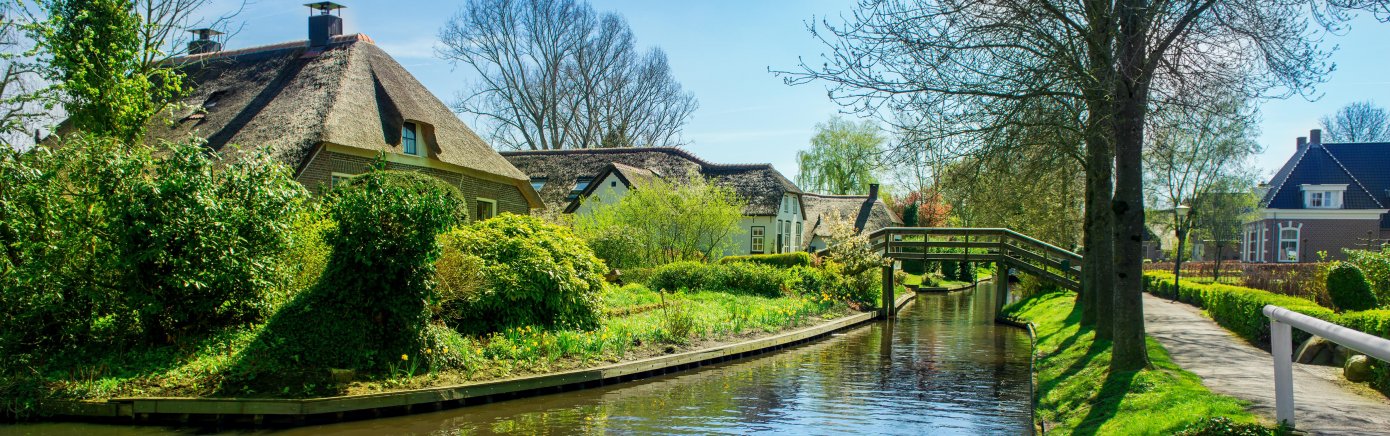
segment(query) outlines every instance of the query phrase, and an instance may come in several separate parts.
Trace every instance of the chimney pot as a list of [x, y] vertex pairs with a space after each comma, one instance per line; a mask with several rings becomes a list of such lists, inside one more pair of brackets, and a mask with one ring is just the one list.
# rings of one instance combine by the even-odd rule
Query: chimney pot
[[220, 51], [222, 47], [221, 43], [212, 38], [224, 33], [210, 28], [200, 28], [198, 29], [190, 29], [188, 31], [197, 35], [197, 39], [191, 40], [188, 44], [187, 50], [189, 55], [193, 55], [209, 53]]
[[869, 186], [869, 192], [868, 196], [870, 201], [877, 199], [880, 185], [877, 183], [871, 183]]
[[1298, 137], [1296, 143], [1296, 150], [1301, 150], [1305, 147], [1307, 146], [1307, 137]]
[[1313, 129], [1310, 131], [1309, 142], [1310, 144], [1319, 145], [1321, 144], [1321, 129]]
[[[304, 5], [311, 8], [311, 14], [308, 22], [309, 46], [315, 48], [326, 47], [331, 41], [332, 37], [343, 35], [341, 12], [335, 16], [330, 13], [336, 10], [340, 11], [344, 6], [336, 3], [324, 1], [325, 2], [308, 3]], [[313, 14], [313, 10], [320, 11], [317, 15]]]

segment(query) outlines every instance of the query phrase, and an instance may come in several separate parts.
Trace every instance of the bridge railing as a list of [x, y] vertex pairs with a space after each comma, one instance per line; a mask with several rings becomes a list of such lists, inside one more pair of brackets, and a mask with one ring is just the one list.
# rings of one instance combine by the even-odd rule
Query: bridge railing
[[1301, 330], [1383, 361], [1390, 362], [1390, 340], [1371, 335], [1273, 305], [1265, 305], [1262, 311], [1270, 320], [1271, 344], [1273, 362], [1276, 405], [1276, 418], [1278, 422], [1294, 427], [1294, 396], [1292, 366], [1292, 326]]
[[[898, 260], [989, 262], [1001, 261], [1008, 265], [1042, 277], [1072, 289], [1079, 289], [1081, 255], [1004, 228], [938, 228], [888, 227], [872, 232], [869, 236], [872, 250], [879, 251], [886, 257]], [[938, 251], [943, 248], [958, 249], [951, 252]]]

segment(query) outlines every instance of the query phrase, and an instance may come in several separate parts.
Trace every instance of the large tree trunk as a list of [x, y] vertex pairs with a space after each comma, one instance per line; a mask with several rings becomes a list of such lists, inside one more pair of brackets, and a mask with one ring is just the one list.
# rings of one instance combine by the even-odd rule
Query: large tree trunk
[[1148, 366], [1141, 291], [1142, 281], [1142, 243], [1144, 234], [1143, 177], [1142, 159], [1145, 115], [1147, 110], [1148, 76], [1145, 72], [1147, 51], [1146, 45], [1148, 30], [1143, 18], [1149, 5], [1143, 0], [1121, 0], [1116, 7], [1119, 26], [1115, 124], [1116, 184], [1112, 207], [1115, 217], [1115, 274], [1113, 332], [1111, 371], [1138, 370]]
[[1085, 139], [1086, 192], [1083, 232], [1084, 255], [1082, 277], [1082, 293], [1078, 300], [1082, 307], [1082, 325], [1095, 325], [1096, 339], [1110, 339], [1112, 330], [1113, 252], [1113, 219], [1109, 208], [1113, 193], [1113, 107], [1110, 97], [1114, 90], [1113, 13], [1111, 2], [1103, 0], [1086, 1], [1084, 6], [1090, 30], [1086, 40], [1087, 60], [1091, 76], [1090, 87], [1083, 90], [1087, 107]]

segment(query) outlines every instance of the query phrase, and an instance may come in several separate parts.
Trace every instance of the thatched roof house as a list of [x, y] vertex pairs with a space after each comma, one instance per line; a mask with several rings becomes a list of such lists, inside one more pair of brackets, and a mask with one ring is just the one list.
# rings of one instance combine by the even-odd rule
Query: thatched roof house
[[660, 147], [641, 148], [580, 149], [536, 151], [503, 151], [502, 156], [528, 175], [546, 205], [571, 213], [577, 208], [578, 200], [595, 192], [611, 173], [625, 188], [632, 186], [632, 179], [657, 177], [668, 180], [679, 181], [694, 173], [708, 178], [711, 182], [729, 187], [748, 202], [744, 212], [745, 216], [773, 216], [779, 213], [785, 195], [801, 195], [799, 188], [769, 164], [716, 164], [705, 161], [680, 148]]
[[183, 112], [174, 114], [174, 122], [152, 121], [147, 138], [179, 140], [192, 136], [206, 138], [209, 146], [229, 159], [262, 146], [294, 169], [296, 179], [311, 189], [321, 190], [362, 171], [379, 155], [386, 157], [389, 168], [425, 171], [458, 185], [467, 197], [475, 217], [507, 211], [524, 214], [543, 205], [524, 174], [497, 153], [387, 53], [364, 34], [341, 35], [342, 18], [325, 13], [309, 17], [311, 39], [222, 52], [219, 44], [205, 39], [190, 44], [191, 55], [171, 60], [184, 72], [192, 89]]
[[870, 232], [886, 227], [903, 225], [903, 221], [878, 197], [878, 184], [870, 186], [870, 194], [862, 196], [848, 195], [826, 195], [807, 193], [801, 197], [805, 206], [808, 228], [801, 241], [802, 247], [808, 250], [813, 251], [825, 248], [830, 235], [830, 228], [834, 219], [852, 220], [855, 228], [862, 232]]

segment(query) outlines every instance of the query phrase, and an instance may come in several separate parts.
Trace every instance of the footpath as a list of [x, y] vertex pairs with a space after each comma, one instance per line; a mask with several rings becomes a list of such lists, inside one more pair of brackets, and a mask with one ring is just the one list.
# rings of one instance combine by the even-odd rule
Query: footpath
[[[1160, 342], [1168, 351], [1173, 362], [1201, 377], [1204, 385], [1214, 392], [1248, 401], [1252, 412], [1274, 421], [1275, 413], [1273, 362], [1270, 354], [1246, 342], [1202, 314], [1200, 309], [1183, 303], [1176, 303], [1145, 293], [1143, 297], [1146, 333]], [[1390, 435], [1390, 401], [1378, 393], [1339, 379], [1341, 369], [1294, 363], [1295, 416], [1296, 430], [1313, 434], [1342, 435]]]

